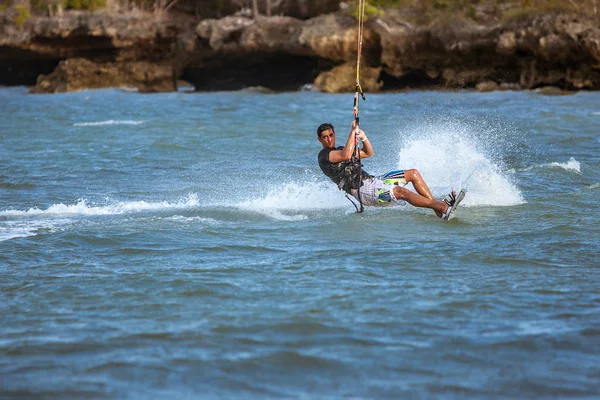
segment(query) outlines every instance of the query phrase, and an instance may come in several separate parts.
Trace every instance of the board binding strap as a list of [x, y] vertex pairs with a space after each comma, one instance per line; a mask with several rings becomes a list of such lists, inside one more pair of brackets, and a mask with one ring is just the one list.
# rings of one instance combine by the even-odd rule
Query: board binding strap
[[442, 217], [446, 222], [453, 218], [455, 210], [462, 201], [466, 195], [466, 191], [463, 187], [455, 198], [452, 194], [448, 195], [444, 200], [450, 207], [446, 213]]

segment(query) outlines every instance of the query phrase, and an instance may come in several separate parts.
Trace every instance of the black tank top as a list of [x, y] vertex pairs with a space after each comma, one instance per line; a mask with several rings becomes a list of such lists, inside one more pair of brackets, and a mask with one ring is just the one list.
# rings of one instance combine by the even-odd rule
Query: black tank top
[[319, 166], [325, 175], [330, 178], [333, 182], [337, 184], [340, 189], [350, 194], [351, 189], [358, 189], [361, 184], [361, 177], [360, 173], [362, 173], [362, 179], [369, 179], [371, 176], [361, 169], [360, 161], [345, 161], [337, 163], [333, 163], [329, 161], [329, 153], [334, 150], [343, 150], [343, 145], [336, 148], [325, 148], [320, 151], [318, 157]]

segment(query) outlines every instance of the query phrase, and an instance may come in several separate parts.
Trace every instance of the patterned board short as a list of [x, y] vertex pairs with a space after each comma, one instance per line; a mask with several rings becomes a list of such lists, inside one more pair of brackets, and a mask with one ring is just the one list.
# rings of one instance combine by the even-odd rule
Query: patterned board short
[[363, 185], [359, 191], [355, 191], [354, 196], [358, 200], [358, 195], [360, 192], [360, 199], [363, 205], [372, 206], [381, 206], [404, 205], [407, 203], [402, 200], [397, 200], [393, 192], [394, 187], [397, 186], [404, 187], [407, 183], [404, 176], [404, 170], [397, 170], [378, 177], [374, 177], [363, 181]]

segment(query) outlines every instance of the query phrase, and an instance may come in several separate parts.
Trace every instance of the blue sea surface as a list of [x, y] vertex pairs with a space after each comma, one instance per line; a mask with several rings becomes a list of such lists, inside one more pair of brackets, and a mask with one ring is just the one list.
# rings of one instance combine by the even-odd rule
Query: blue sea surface
[[490, 399], [507, 398], [588, 399], [600, 397], [600, 92], [584, 92], [552, 97], [533, 92], [421, 92], [370, 94], [360, 105], [361, 124], [374, 146], [376, 156], [364, 161], [366, 171], [377, 175], [394, 169], [417, 168], [438, 198], [454, 189], [467, 188], [467, 196], [448, 224], [435, 217], [433, 212], [408, 205], [354, 213], [354, 207], [318, 169], [316, 127], [323, 122], [333, 122], [342, 145], [352, 122], [352, 95], [306, 92], [271, 94], [250, 92], [139, 94], [116, 89], [33, 96], [23, 87], [0, 90], [0, 399]]

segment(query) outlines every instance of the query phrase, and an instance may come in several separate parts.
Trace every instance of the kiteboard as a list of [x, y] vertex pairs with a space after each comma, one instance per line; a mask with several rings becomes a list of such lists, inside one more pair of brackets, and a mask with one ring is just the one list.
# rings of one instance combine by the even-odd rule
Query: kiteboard
[[446, 214], [445, 220], [448, 221], [454, 216], [454, 212], [458, 206], [462, 201], [464, 198], [466, 194], [466, 190], [464, 188], [460, 190], [460, 191], [456, 197], [456, 199], [454, 203], [450, 208]]

